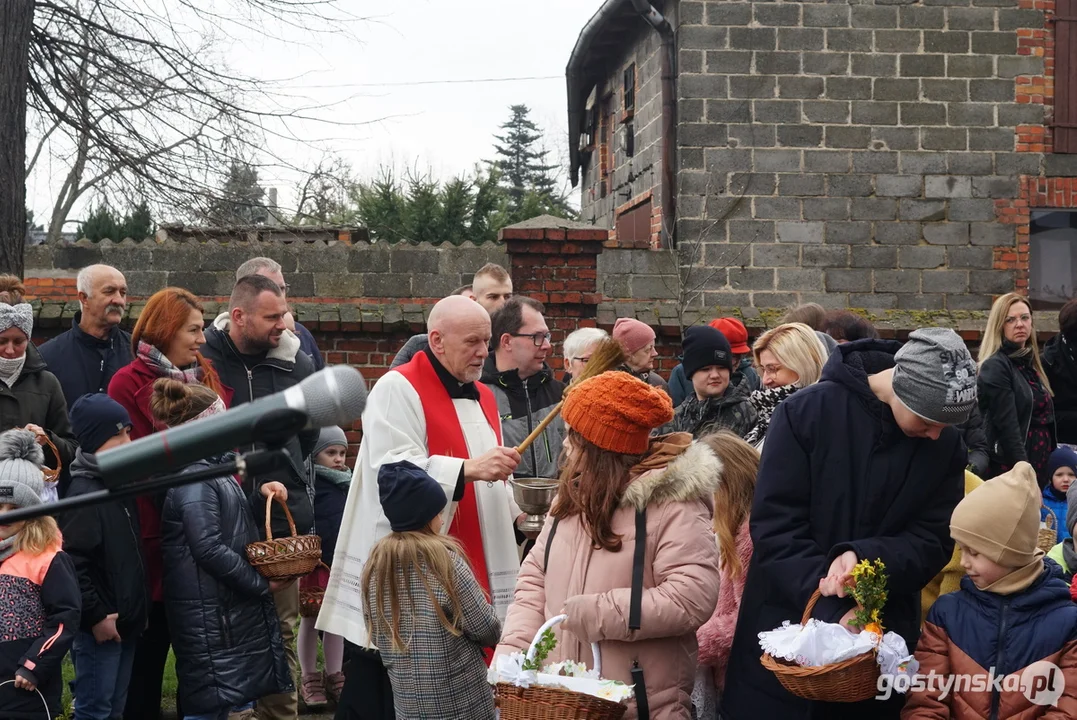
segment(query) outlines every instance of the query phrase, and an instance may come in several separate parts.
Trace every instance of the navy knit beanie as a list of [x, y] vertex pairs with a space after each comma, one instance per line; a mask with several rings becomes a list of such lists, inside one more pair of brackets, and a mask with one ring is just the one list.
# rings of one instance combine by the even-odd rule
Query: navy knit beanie
[[429, 474], [414, 464], [407, 461], [383, 464], [378, 475], [380, 502], [393, 532], [404, 532], [424, 529], [445, 508], [447, 501], [445, 491]]

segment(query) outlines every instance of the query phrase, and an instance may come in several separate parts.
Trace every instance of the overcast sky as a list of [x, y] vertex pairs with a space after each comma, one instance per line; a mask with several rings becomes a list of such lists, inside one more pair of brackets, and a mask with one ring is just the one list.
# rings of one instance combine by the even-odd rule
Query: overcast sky
[[[341, 128], [311, 122], [295, 129], [315, 146], [277, 144], [273, 150], [300, 166], [313, 166], [325, 150], [349, 159], [361, 176], [371, 176], [380, 164], [415, 165], [445, 177], [470, 170], [477, 161], [493, 158], [492, 137], [507, 117], [509, 104], [526, 103], [557, 155], [566, 154], [566, 106], [564, 70], [572, 48], [582, 27], [603, 0], [472, 0], [462, 3], [439, 0], [392, 0], [377, 4], [363, 0], [338, 0], [348, 11], [371, 18], [350, 27], [355, 41], [339, 35], [299, 37], [289, 32], [290, 41], [272, 40], [253, 30], [241, 31], [227, 50], [228, 63], [240, 72], [265, 79], [300, 78], [290, 83], [292, 91], [327, 107], [320, 111], [324, 117], [357, 122], [379, 120], [361, 127]], [[28, 199], [39, 221], [50, 214], [54, 193], [65, 169], [60, 162], [42, 163], [28, 183]], [[267, 170], [262, 184], [279, 186], [283, 205], [290, 198], [296, 178], [283, 171]], [[440, 82], [485, 80], [499, 78], [546, 78], [500, 82]]]

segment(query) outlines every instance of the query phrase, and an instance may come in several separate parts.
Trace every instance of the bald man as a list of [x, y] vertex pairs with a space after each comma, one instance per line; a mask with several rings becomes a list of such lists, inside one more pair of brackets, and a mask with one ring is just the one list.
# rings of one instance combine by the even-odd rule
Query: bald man
[[347, 679], [340, 705], [350, 708], [336, 720], [394, 719], [390, 684], [376, 652], [365, 648], [368, 637], [362, 610], [361, 573], [372, 546], [391, 530], [380, 505], [377, 477], [382, 464], [406, 460], [426, 470], [445, 491], [444, 528], [462, 544], [480, 583], [488, 592], [501, 619], [510, 605], [519, 565], [513, 522], [521, 515], [505, 482], [518, 465], [521, 457], [514, 449], [502, 446], [500, 421], [496, 400], [489, 389], [479, 382], [491, 337], [490, 317], [481, 304], [463, 296], [450, 296], [436, 303], [427, 321], [429, 347], [382, 377], [371, 392], [362, 419], [364, 433], [345, 509], [328, 586], [317, 625], [318, 629], [343, 636], [349, 642]]

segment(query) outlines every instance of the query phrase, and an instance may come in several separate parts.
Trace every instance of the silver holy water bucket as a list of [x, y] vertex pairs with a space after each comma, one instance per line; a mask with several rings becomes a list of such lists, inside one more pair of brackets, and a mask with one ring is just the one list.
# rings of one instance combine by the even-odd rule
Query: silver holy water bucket
[[510, 483], [515, 501], [527, 516], [519, 527], [522, 532], [529, 533], [537, 533], [542, 530], [546, 515], [556, 494], [558, 483], [557, 479], [529, 477], [531, 478], [513, 478]]

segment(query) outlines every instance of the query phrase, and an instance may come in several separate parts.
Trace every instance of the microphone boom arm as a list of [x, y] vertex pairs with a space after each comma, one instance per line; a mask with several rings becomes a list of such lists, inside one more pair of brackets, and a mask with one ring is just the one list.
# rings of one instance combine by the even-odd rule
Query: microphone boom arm
[[110, 489], [101, 490], [74, 497], [65, 498], [58, 501], [0, 513], [0, 526], [44, 516], [58, 515], [64, 512], [139, 495], [153, 494], [175, 487], [229, 475], [239, 475], [243, 480], [286, 467], [291, 461], [286, 450], [279, 448], [252, 451], [238, 456], [232, 461], [187, 473], [181, 472], [164, 475]]

